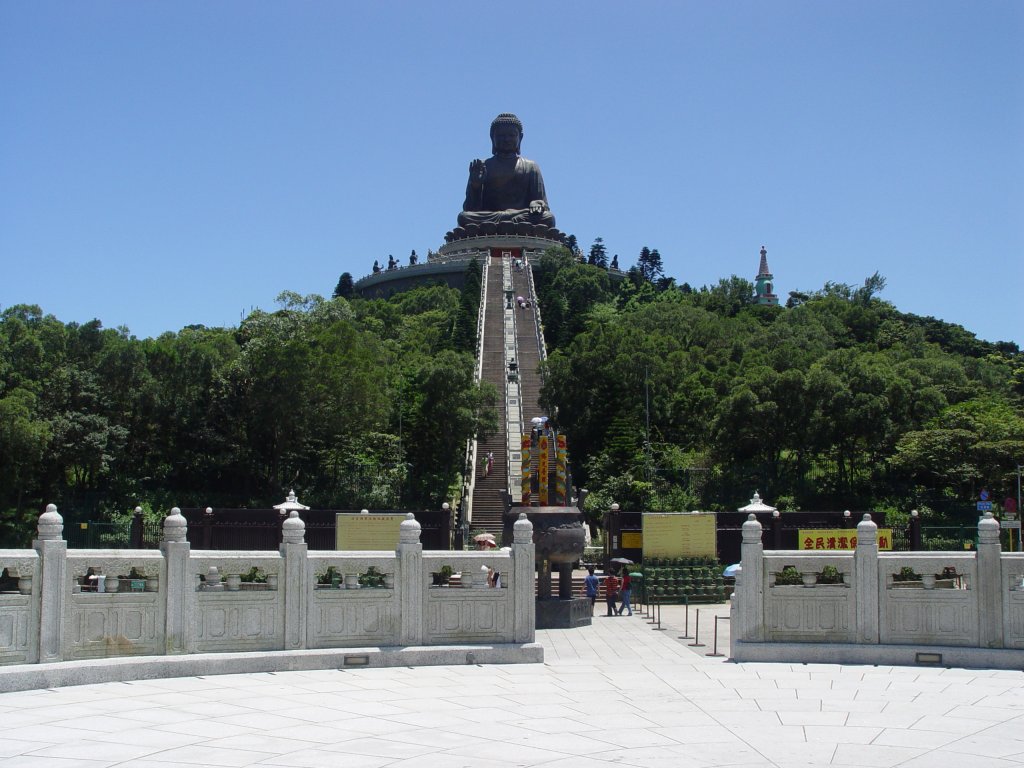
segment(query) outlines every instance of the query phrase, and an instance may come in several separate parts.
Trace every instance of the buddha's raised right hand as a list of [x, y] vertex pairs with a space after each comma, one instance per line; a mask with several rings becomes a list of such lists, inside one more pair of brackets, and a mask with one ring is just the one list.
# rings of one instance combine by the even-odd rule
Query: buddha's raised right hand
[[487, 169], [483, 160], [479, 159], [472, 160], [469, 167], [470, 185], [474, 188], [479, 188], [484, 184], [487, 174]]

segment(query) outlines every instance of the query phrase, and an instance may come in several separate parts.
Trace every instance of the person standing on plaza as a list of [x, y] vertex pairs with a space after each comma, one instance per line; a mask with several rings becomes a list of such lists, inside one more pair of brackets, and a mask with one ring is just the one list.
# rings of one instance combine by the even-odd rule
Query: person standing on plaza
[[620, 580], [611, 572], [605, 579], [606, 600], [607, 608], [607, 616], [616, 616], [616, 602], [619, 596]]
[[593, 616], [596, 601], [599, 589], [599, 580], [594, 573], [594, 566], [588, 566], [588, 575], [584, 578], [585, 594], [590, 600], [591, 607]]
[[622, 615], [623, 609], [627, 610], [629, 616], [632, 616], [631, 599], [631, 575], [624, 569], [622, 573], [622, 580], [620, 592], [621, 603], [616, 614]]

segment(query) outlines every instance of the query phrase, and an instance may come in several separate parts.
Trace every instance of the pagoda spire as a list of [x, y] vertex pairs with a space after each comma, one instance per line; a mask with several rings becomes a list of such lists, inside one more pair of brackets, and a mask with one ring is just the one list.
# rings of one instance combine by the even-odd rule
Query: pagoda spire
[[773, 292], [773, 276], [769, 269], [767, 259], [767, 251], [763, 244], [760, 253], [760, 259], [759, 270], [755, 282], [756, 303], [764, 305], [778, 305], [778, 297]]

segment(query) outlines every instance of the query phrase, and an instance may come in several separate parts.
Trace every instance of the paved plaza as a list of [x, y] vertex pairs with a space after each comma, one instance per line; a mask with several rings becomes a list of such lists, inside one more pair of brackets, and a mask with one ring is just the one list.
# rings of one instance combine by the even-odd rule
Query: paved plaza
[[[701, 609], [700, 648], [679, 637], [685, 624], [682, 606], [665, 607], [660, 632], [641, 615], [606, 618], [601, 605], [591, 628], [538, 631], [545, 653], [545, 664], [330, 670], [154, 680], [0, 694], [0, 768], [64, 768], [242, 766], [305, 768], [428, 768], [634, 766], [640, 768], [850, 766], [899, 766], [903, 768], [991, 768], [1024, 765], [1024, 676], [1021, 672], [873, 666], [738, 664], [710, 656], [714, 612], [725, 616], [725, 605]], [[719, 621], [720, 645], [725, 640], [728, 621]]]

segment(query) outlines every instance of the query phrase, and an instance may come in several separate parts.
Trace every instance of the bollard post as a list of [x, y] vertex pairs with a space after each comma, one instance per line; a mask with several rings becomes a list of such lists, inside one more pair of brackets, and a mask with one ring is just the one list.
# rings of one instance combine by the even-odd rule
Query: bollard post
[[689, 635], [688, 623], [689, 615], [689, 605], [688, 596], [684, 594], [685, 616], [684, 634], [678, 637], [678, 639], [692, 639], [692, 636]]
[[719, 619], [730, 620], [730, 616], [720, 616], [716, 615], [715, 618], [714, 633], [713, 652], [706, 654], [706, 656], [717, 657], [722, 657], [724, 654], [717, 652], [717, 637], [718, 633], [717, 628]]
[[705, 644], [699, 642], [699, 625], [700, 611], [698, 608], [696, 611], [695, 629], [694, 642], [687, 644], [691, 647], [706, 647]]
[[653, 629], [656, 631], [665, 631], [666, 628], [661, 626], [661, 602], [659, 598], [657, 605], [657, 626]]
[[652, 624], [656, 624], [655, 617], [655, 611], [656, 607], [660, 604], [660, 596], [655, 593], [654, 599], [651, 605], [650, 614], [650, 620], [648, 623]]

